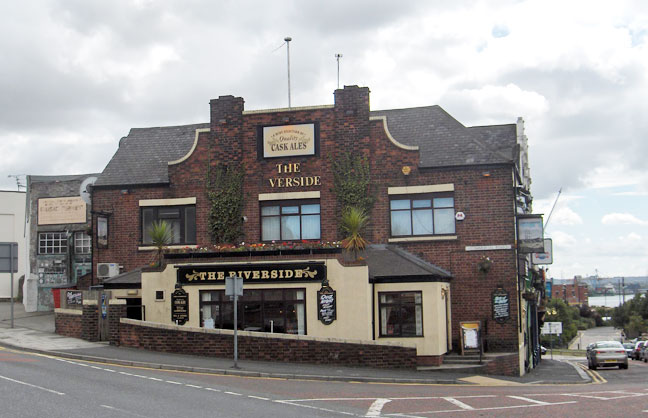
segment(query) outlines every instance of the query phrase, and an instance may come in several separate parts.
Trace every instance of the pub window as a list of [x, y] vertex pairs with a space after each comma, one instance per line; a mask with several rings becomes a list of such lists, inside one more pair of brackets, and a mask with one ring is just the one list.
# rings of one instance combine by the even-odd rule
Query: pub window
[[156, 301], [163, 301], [164, 299], [164, 291], [162, 290], [159, 290], [155, 291], [155, 297]]
[[391, 236], [395, 237], [408, 236], [421, 236], [432, 235], [455, 234], [454, 197], [450, 194], [444, 193], [442, 194], [431, 194], [411, 196], [400, 196], [390, 198], [390, 205]]
[[[243, 296], [239, 298], [237, 315], [238, 323], [238, 329], [249, 331], [281, 333], [306, 335], [305, 302], [305, 289], [246, 289]], [[233, 329], [233, 303], [222, 289], [217, 291], [200, 291], [200, 321], [201, 327], [210, 328]]]
[[381, 337], [423, 337], [422, 292], [387, 292], [379, 293], [380, 333]]
[[171, 244], [196, 244], [196, 209], [194, 204], [188, 206], [172, 206], [150, 207], [145, 207], [141, 209], [142, 241], [143, 244], [152, 244], [152, 240], [149, 233], [149, 229], [155, 221], [165, 221], [169, 224], [172, 234], [172, 239]]
[[262, 241], [282, 241], [305, 240], [319, 240], [321, 236], [320, 233], [320, 204], [318, 200], [311, 200], [309, 201], [276, 201], [263, 203], [261, 207], [261, 219]]
[[75, 254], [81, 255], [82, 254], [90, 254], [91, 250], [91, 237], [84, 232], [76, 232], [75, 235], [74, 242]]
[[39, 254], [67, 254], [67, 232], [47, 232], [45, 233], [39, 233], [39, 245], [38, 249]]

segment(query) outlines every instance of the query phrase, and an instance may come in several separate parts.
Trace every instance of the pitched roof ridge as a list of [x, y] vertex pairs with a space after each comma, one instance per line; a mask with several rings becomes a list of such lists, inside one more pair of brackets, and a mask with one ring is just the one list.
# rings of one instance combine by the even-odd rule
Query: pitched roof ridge
[[136, 127], [130, 128], [130, 131], [137, 130], [149, 130], [164, 129], [177, 128], [188, 127], [204, 125], [209, 125], [209, 122], [201, 122], [197, 123], [183, 124], [178, 125], [160, 126], [140, 127]]

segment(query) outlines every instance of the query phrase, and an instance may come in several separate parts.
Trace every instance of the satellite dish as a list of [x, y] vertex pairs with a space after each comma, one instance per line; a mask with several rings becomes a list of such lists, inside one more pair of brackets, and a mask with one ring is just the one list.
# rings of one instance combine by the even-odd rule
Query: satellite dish
[[96, 182], [98, 178], [94, 176], [86, 178], [81, 184], [79, 190], [79, 194], [82, 199], [86, 204], [90, 204], [91, 202], [91, 195], [90, 193], [92, 185]]

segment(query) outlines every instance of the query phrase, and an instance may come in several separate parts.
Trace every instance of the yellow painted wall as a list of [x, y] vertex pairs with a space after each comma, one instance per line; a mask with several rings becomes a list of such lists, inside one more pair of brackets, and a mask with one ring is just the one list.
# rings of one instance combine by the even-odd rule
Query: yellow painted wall
[[[442, 355], [447, 352], [449, 325], [446, 309], [445, 298], [449, 298], [449, 283], [435, 282], [428, 283], [418, 282], [416, 283], [383, 283], [375, 285], [375, 305], [376, 321], [375, 326], [376, 338], [382, 341], [392, 341], [396, 342], [403, 341], [415, 342], [417, 346], [417, 355], [422, 356]], [[395, 338], [385, 338], [379, 337], [380, 331], [379, 292], [395, 292], [398, 291], [422, 291], [423, 337]], [[446, 295], [442, 295], [442, 289], [447, 289]]]
[[[445, 283], [429, 283], [375, 284], [375, 333], [377, 341], [416, 342], [418, 355], [441, 355], [447, 351], [447, 330], [449, 318], [447, 317], [445, 301], [442, 297], [441, 289], [447, 289], [449, 299], [449, 285]], [[306, 288], [306, 303], [307, 335], [321, 337], [357, 340], [372, 340], [372, 286], [368, 280], [368, 266], [358, 266], [344, 267], [336, 259], [312, 260], [326, 263], [329, 284], [336, 292], [337, 319], [330, 325], [325, 325], [317, 318], [317, 292], [321, 287], [321, 282], [305, 283], [293, 283], [287, 282], [250, 284], [245, 282], [244, 289], [301, 288]], [[423, 314], [424, 338], [378, 338], [379, 330], [378, 291], [417, 291], [423, 291]], [[142, 303], [146, 306], [146, 321], [171, 325], [171, 294], [175, 290], [176, 276], [176, 265], [168, 265], [163, 272], [142, 272]], [[186, 325], [190, 327], [199, 327], [200, 312], [199, 295], [200, 290], [224, 290], [225, 285], [184, 285], [183, 289], [189, 294], [189, 320]], [[155, 301], [155, 293], [160, 290], [165, 291], [164, 301]], [[304, 260], [293, 260], [298, 263]], [[281, 263], [292, 262], [286, 260]]]

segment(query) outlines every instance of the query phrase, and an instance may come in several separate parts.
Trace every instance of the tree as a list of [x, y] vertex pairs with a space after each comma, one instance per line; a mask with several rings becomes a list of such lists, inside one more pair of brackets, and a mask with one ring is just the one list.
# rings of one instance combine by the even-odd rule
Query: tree
[[154, 221], [151, 225], [147, 230], [147, 232], [151, 239], [152, 244], [157, 248], [157, 254], [158, 258], [157, 265], [161, 267], [163, 257], [164, 249], [167, 245], [171, 243], [173, 239], [173, 232], [170, 224], [162, 219], [158, 221]]
[[362, 236], [362, 232], [369, 222], [369, 218], [364, 210], [356, 207], [348, 207], [343, 212], [340, 227], [345, 237], [342, 242], [343, 247], [348, 251], [353, 253], [355, 259], [357, 260], [358, 256], [358, 252], [363, 251], [368, 243]]

